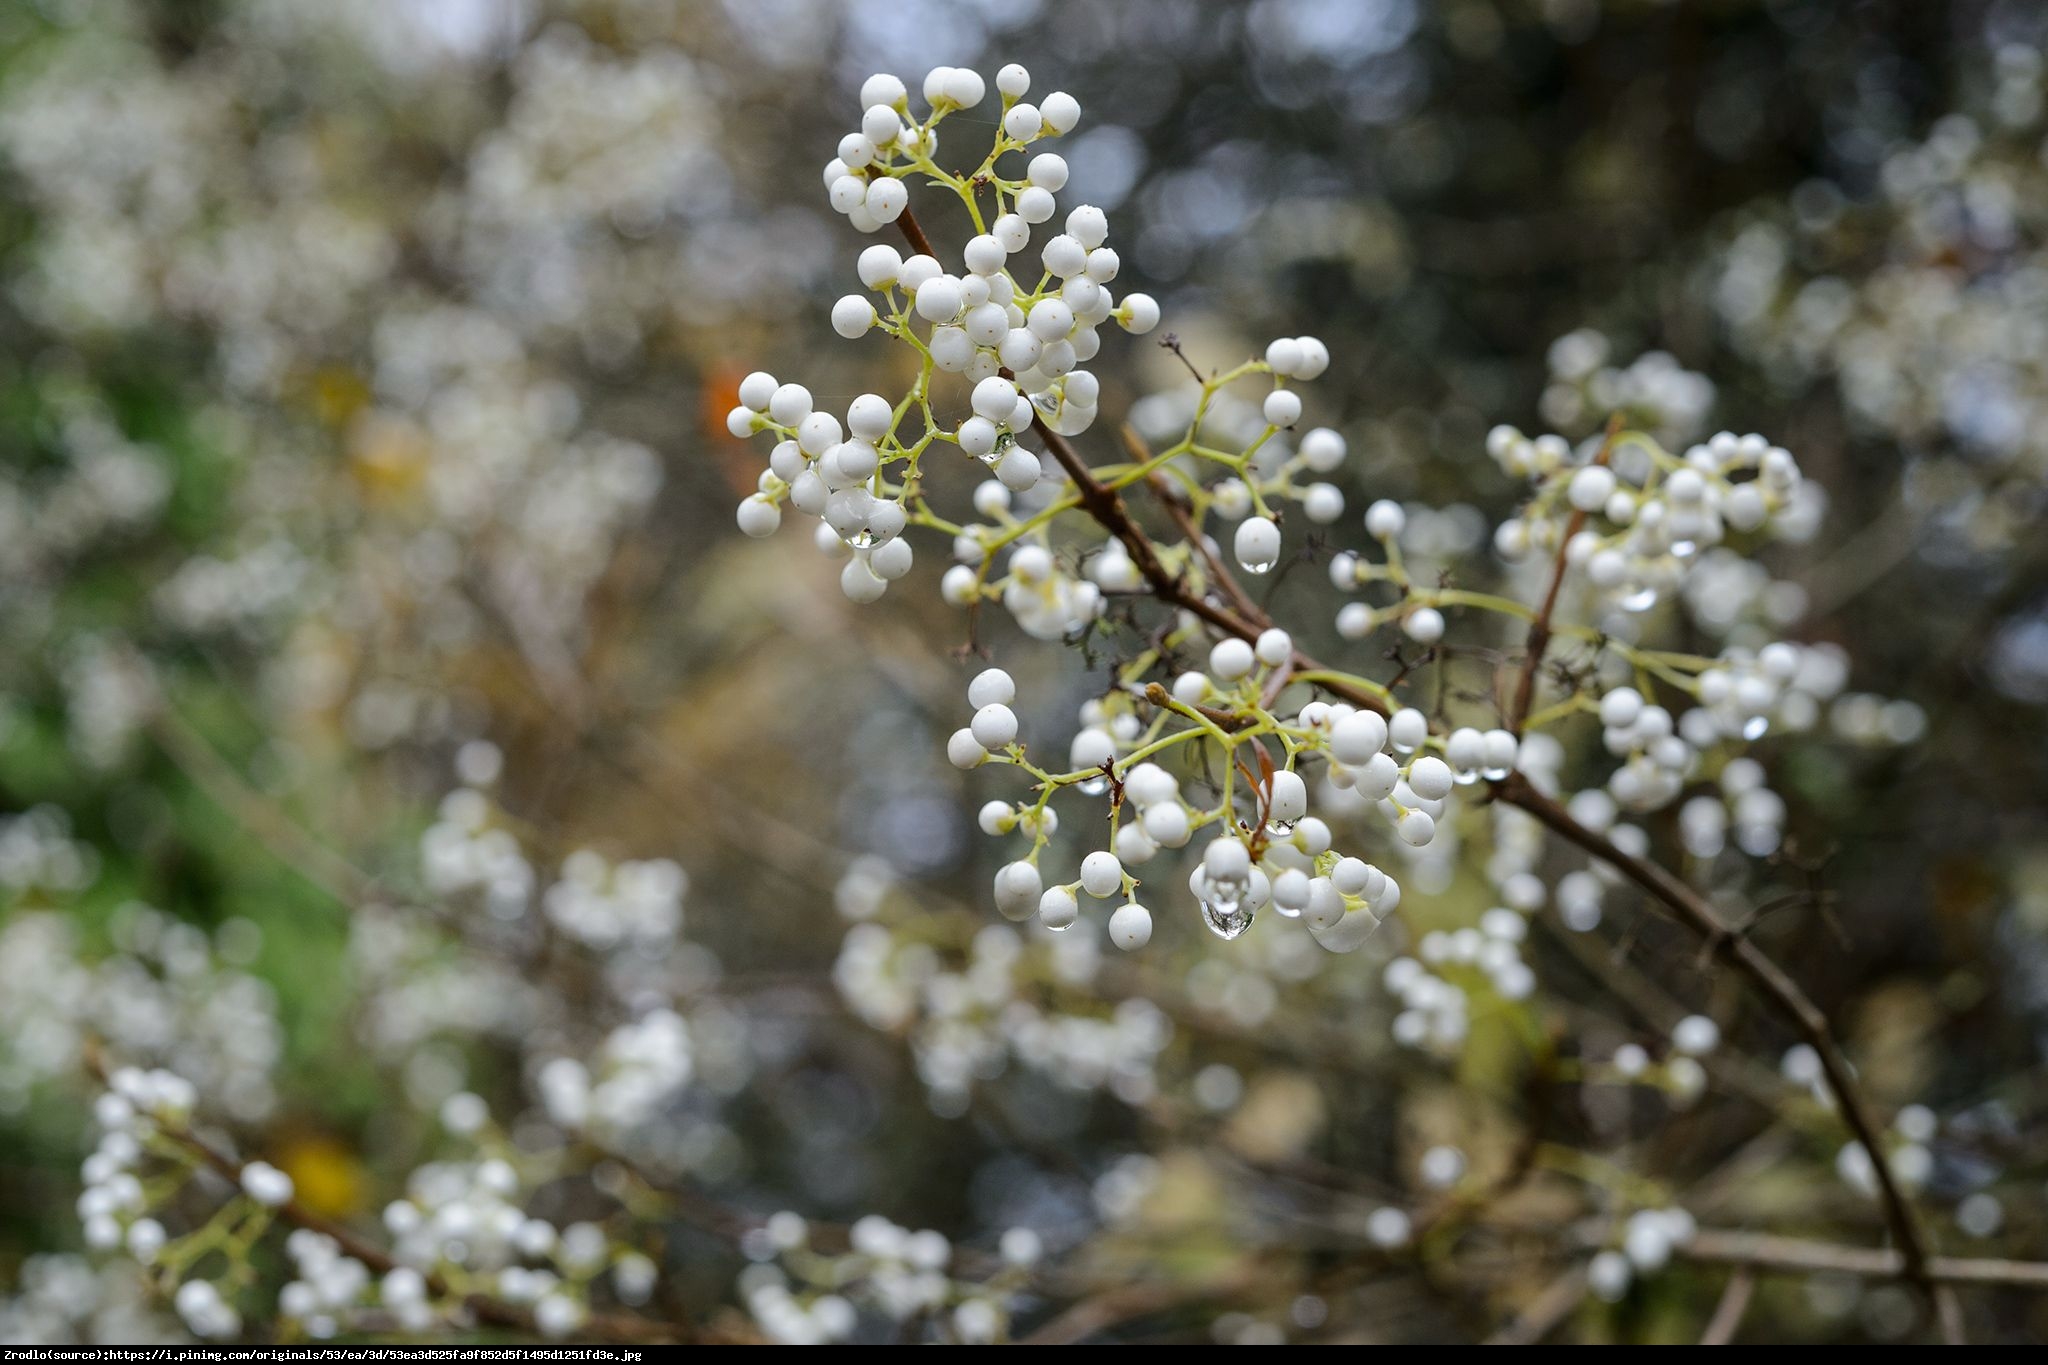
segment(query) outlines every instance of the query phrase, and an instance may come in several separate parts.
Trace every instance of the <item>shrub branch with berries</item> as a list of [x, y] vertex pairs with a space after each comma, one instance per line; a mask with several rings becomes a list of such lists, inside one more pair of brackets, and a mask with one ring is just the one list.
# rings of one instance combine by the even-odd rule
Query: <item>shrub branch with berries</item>
[[[1402, 545], [1411, 510], [1383, 499], [1364, 513], [1369, 548], [1332, 557], [1336, 635], [1350, 643], [1398, 631], [1393, 667], [1382, 677], [1312, 658], [1244, 586], [1286, 559], [1290, 524], [1332, 525], [1344, 514], [1342, 493], [1320, 480], [1347, 459], [1346, 439], [1326, 426], [1302, 432], [1303, 390], [1330, 362], [1314, 337], [1275, 339], [1260, 356], [1206, 375], [1190, 361], [1190, 391], [1161, 397], [1185, 418], [1156, 448], [1128, 423], [1100, 454], [1074, 444], [1098, 425], [1102, 386], [1091, 371], [1107, 321], [1143, 335], [1161, 316], [1150, 296], [1112, 293], [1120, 265], [1102, 210], [1080, 204], [1055, 225], [1067, 164], [1041, 147], [1077, 125], [1079, 105], [1060, 91], [1032, 104], [1028, 72], [1012, 64], [996, 76], [1000, 113], [993, 143], [963, 171], [939, 163], [941, 125], [990, 95], [976, 73], [940, 67], [926, 77], [922, 118], [899, 79], [876, 75], [861, 90], [864, 114], [823, 171], [829, 201], [862, 233], [898, 229], [914, 254], [877, 243], [858, 254], [859, 293], [833, 305], [832, 328], [848, 340], [880, 333], [917, 357], [916, 378], [901, 396], [861, 394], [840, 417], [817, 409], [803, 385], [751, 373], [727, 422], [734, 435], [773, 437], [768, 469], [737, 515], [747, 535], [773, 534], [788, 507], [819, 518], [819, 547], [846, 558], [840, 581], [849, 599], [872, 602], [912, 570], [911, 532], [936, 532], [950, 545], [942, 597], [969, 612], [999, 603], [1032, 638], [1080, 641], [1098, 629], [1116, 598], [1150, 596], [1165, 613], [1108, 692], [1084, 705], [1062, 761], [1022, 735], [1011, 675], [991, 667], [968, 686], [969, 718], [945, 746], [954, 766], [1014, 768], [1027, 793], [981, 811], [981, 828], [1022, 845], [993, 878], [999, 913], [1065, 931], [1091, 902], [1106, 903], [1109, 938], [1128, 951], [1148, 944], [1157, 915], [1184, 904], [1218, 937], [1234, 940], [1268, 907], [1334, 952], [1355, 951], [1404, 901], [1399, 879], [1369, 860], [1375, 843], [1426, 849], [1457, 825], [1491, 827], [1488, 872], [1511, 919], [1555, 903], [1571, 929], [1592, 928], [1609, 887], [1630, 884], [1690, 928], [1798, 1032], [1858, 1151], [1881, 1152], [1881, 1127], [1820, 1009], [1700, 888], [1653, 858], [1637, 817], [1683, 802], [1688, 841], [1717, 846], [1732, 821], [1745, 852], [1772, 852], [1784, 812], [1745, 750], [1772, 729], [1808, 729], [1845, 686], [1847, 664], [1833, 649], [1766, 637], [1707, 657], [1658, 648], [1659, 607], [1685, 601], [1701, 575], [1763, 540], [1808, 538], [1825, 505], [1790, 452], [1761, 436], [1726, 433], [1673, 450], [1626, 409], [1629, 399], [1675, 389], [1694, 402], [1699, 385], [1662, 359], [1605, 385], [1612, 420], [1581, 441], [1496, 427], [1487, 452], [1530, 491], [1491, 541], [1506, 571], [1500, 591], [1468, 590], [1445, 564], [1420, 573]], [[1930, 1293], [1952, 1325], [1952, 1295], [1929, 1274], [1929, 1239], [1889, 1161], [1866, 1161], [1907, 1275]], [[1403, 691], [1418, 660], [1460, 670], [1490, 724], [1468, 723]], [[965, 510], [934, 501], [930, 462], [964, 456], [990, 470]], [[1486, 955], [1485, 989], [1515, 999], [1534, 987], [1514, 929]], [[944, 253], [911, 208], [914, 187], [955, 213], [965, 245]], [[1076, 867], [1053, 842], [1066, 807], [1095, 829]], [[1550, 886], [1545, 832], [1589, 860]], [[1128, 499], [1151, 500], [1172, 533], [1149, 531]], [[1574, 753], [1582, 716], [1597, 720], [1598, 750]]]

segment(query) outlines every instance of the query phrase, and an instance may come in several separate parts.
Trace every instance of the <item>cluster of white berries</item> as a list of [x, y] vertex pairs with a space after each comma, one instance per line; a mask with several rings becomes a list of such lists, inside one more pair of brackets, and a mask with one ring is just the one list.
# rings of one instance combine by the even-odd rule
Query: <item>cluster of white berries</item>
[[[428, 1300], [437, 1277], [450, 1276], [487, 1284], [502, 1301], [530, 1308], [539, 1329], [551, 1338], [568, 1335], [584, 1322], [592, 1283], [609, 1268], [615, 1292], [627, 1303], [644, 1302], [653, 1289], [656, 1268], [643, 1254], [614, 1247], [601, 1225], [582, 1221], [561, 1227], [523, 1211], [519, 1202], [522, 1180], [510, 1160], [489, 1155], [477, 1160], [430, 1163], [412, 1172], [406, 1197], [386, 1206], [382, 1220], [393, 1238], [393, 1258], [400, 1264], [378, 1282], [378, 1300], [402, 1317], [440, 1313]], [[301, 1257], [300, 1277], [315, 1293], [312, 1301], [331, 1310], [335, 1296], [322, 1280], [355, 1281], [358, 1294], [368, 1281], [367, 1268], [351, 1272], [348, 1259], [309, 1239], [310, 1254]]]
[[[284, 1048], [276, 994], [267, 982], [242, 969], [261, 946], [261, 933], [248, 919], [227, 920], [213, 935], [153, 908], [132, 903], [117, 909], [108, 924], [116, 952], [96, 959], [84, 948], [80, 921], [68, 912], [26, 908], [9, 911], [0, 935], [0, 1028], [0, 1116], [20, 1110], [41, 1082], [77, 1075], [88, 1039], [97, 1038], [113, 1056], [167, 1067], [207, 1094], [214, 1105], [236, 1119], [259, 1120], [273, 1109], [276, 1094], [270, 1071]], [[43, 883], [46, 895], [58, 884]]]
[[1510, 563], [1562, 553], [1609, 609], [1610, 618], [1645, 612], [1680, 586], [1694, 560], [1732, 534], [1766, 533], [1793, 542], [1812, 536], [1825, 505], [1817, 486], [1804, 481], [1793, 455], [1760, 436], [1723, 432], [1675, 457], [1641, 433], [1627, 432], [1613, 440], [1590, 438], [1575, 449], [1559, 435], [1529, 437], [1505, 424], [1489, 433], [1486, 449], [1507, 474], [1532, 480], [1536, 489], [1520, 514], [1501, 523], [1494, 537], [1495, 550]]
[[[1925, 1187], [1934, 1170], [1934, 1156], [1930, 1145], [1940, 1129], [1937, 1115], [1925, 1105], [1912, 1104], [1902, 1107], [1895, 1116], [1890, 1132], [1881, 1136], [1887, 1147], [1883, 1156], [1897, 1185], [1913, 1193]], [[1852, 1140], [1837, 1151], [1836, 1169], [1844, 1182], [1873, 1199], [1879, 1195], [1879, 1181], [1871, 1151], [1860, 1142]]]
[[1413, 956], [1396, 957], [1385, 968], [1381, 979], [1387, 991], [1402, 1006], [1392, 1022], [1392, 1036], [1400, 1046], [1454, 1054], [1464, 1042], [1469, 1028], [1468, 997], [1471, 989], [1483, 989], [1501, 1001], [1525, 1000], [1535, 989], [1535, 977], [1520, 951], [1528, 932], [1526, 915], [1505, 906], [1486, 910], [1477, 926], [1424, 933]]
[[84, 1256], [65, 1253], [41, 1253], [27, 1256], [14, 1270], [9, 1287], [0, 1291], [0, 1340], [12, 1346], [50, 1346], [88, 1343], [179, 1344], [185, 1332], [156, 1309], [145, 1273], [134, 1261], [114, 1259], [96, 1263]]
[[1597, 1252], [1587, 1264], [1587, 1285], [1594, 1296], [1607, 1303], [1619, 1302], [1638, 1278], [1654, 1274], [1668, 1265], [1675, 1250], [1689, 1244], [1697, 1231], [1697, 1222], [1686, 1209], [1675, 1207], [1639, 1209], [1630, 1214], [1621, 1228], [1620, 1245]]
[[543, 894], [542, 906], [550, 922], [584, 945], [603, 952], [622, 946], [645, 947], [667, 943], [681, 931], [688, 879], [682, 868], [670, 859], [629, 860], [611, 864], [593, 850], [578, 850], [564, 860], [560, 879]]
[[420, 844], [422, 875], [429, 889], [443, 896], [477, 897], [493, 917], [513, 921], [526, 914], [536, 887], [536, 873], [514, 835], [506, 828], [492, 823], [491, 802], [482, 789], [465, 785], [444, 796], [435, 822], [422, 832]]
[[[164, 1197], [161, 1187], [145, 1186], [142, 1167], [163, 1124], [183, 1130], [197, 1101], [197, 1089], [184, 1078], [166, 1070], [122, 1066], [109, 1073], [107, 1089], [94, 1101], [93, 1116], [102, 1136], [82, 1168], [84, 1187], [76, 1203], [87, 1246], [100, 1251], [123, 1249], [144, 1267], [165, 1259], [172, 1238], [151, 1210]], [[203, 1339], [222, 1339], [240, 1334], [242, 1315], [213, 1282], [196, 1276], [179, 1283], [172, 1297], [173, 1307], [189, 1331]], [[291, 1200], [291, 1179], [267, 1163], [251, 1162], [239, 1173], [242, 1192], [259, 1207], [275, 1208]]]
[[954, 1344], [990, 1344], [1007, 1338], [1012, 1303], [1042, 1255], [1041, 1238], [1028, 1227], [1012, 1227], [1001, 1235], [995, 1269], [979, 1281], [957, 1277], [953, 1244], [939, 1231], [909, 1229], [875, 1213], [861, 1217], [848, 1229], [849, 1250], [835, 1255], [812, 1246], [809, 1226], [799, 1214], [783, 1210], [747, 1237], [744, 1248], [755, 1261], [740, 1276], [740, 1293], [756, 1321], [773, 1340], [785, 1344], [819, 1344], [849, 1340], [865, 1310], [895, 1325], [920, 1317], [931, 1319]]
[[196, 1091], [188, 1081], [168, 1071], [123, 1067], [111, 1074], [107, 1090], [96, 1098], [92, 1114], [101, 1135], [95, 1150], [86, 1158], [81, 1168], [82, 1190], [75, 1204], [87, 1246], [99, 1251], [124, 1247], [143, 1265], [153, 1263], [169, 1238], [162, 1224], [149, 1214], [150, 1202], [138, 1173], [144, 1159], [146, 1143], [153, 1137], [159, 1120], [184, 1123], [196, 1101]]
[[1724, 765], [1713, 793], [1690, 797], [1679, 809], [1679, 829], [1688, 854], [1700, 859], [1716, 858], [1731, 840], [1746, 855], [1766, 858], [1780, 848], [1787, 809], [1783, 798], [1767, 786], [1763, 766], [1750, 757], [1738, 757]]
[[[995, 492], [978, 496], [977, 506], [1036, 489], [1048, 472], [1042, 456], [1021, 443], [1035, 422], [1067, 436], [1085, 430], [1094, 420], [1101, 385], [1083, 366], [1100, 350], [1099, 326], [1112, 320], [1135, 334], [1157, 324], [1158, 305], [1143, 293], [1116, 300], [1108, 287], [1121, 267], [1102, 211], [1086, 204], [1070, 211], [1060, 231], [1041, 242], [1033, 268], [1013, 270], [1013, 259], [1030, 247], [1034, 226], [1051, 221], [1069, 169], [1058, 153], [1038, 152], [1017, 168], [1004, 159], [1076, 126], [1080, 106], [1061, 91], [1028, 103], [1029, 73], [1012, 64], [996, 78], [1003, 108], [995, 140], [977, 169], [960, 176], [935, 164], [939, 124], [950, 114], [979, 105], [988, 92], [975, 72], [937, 67], [924, 82], [926, 117], [912, 117], [906, 84], [892, 75], [875, 75], [863, 85], [861, 126], [844, 137], [824, 176], [829, 201], [858, 229], [872, 232], [898, 220], [908, 207], [907, 177], [936, 181], [962, 198], [976, 228], [953, 274], [933, 255], [876, 244], [860, 252], [856, 273], [870, 294], [845, 295], [832, 308], [833, 329], [850, 340], [880, 329], [918, 356], [918, 377], [898, 402], [863, 393], [839, 417], [815, 409], [809, 390], [758, 371], [743, 380], [726, 425], [737, 438], [768, 430], [779, 438], [757, 492], [739, 506], [739, 527], [753, 537], [773, 534], [786, 504], [824, 520], [819, 544], [850, 555], [841, 586], [854, 601], [872, 601], [912, 567], [912, 551], [899, 534], [913, 521], [937, 522], [922, 509], [917, 489], [920, 461], [933, 443], [952, 444], [993, 471]], [[934, 410], [936, 374], [959, 375], [971, 386], [965, 417], [943, 422]], [[984, 192], [993, 197], [988, 217], [979, 201]]]
[[1609, 363], [1613, 350], [1608, 337], [1591, 329], [1580, 329], [1556, 339], [1547, 353], [1550, 381], [1539, 402], [1544, 419], [1560, 429], [1581, 430], [1615, 412], [1626, 413], [1631, 423], [1669, 440], [1684, 440], [1698, 430], [1715, 399], [1715, 387], [1705, 375], [1684, 369], [1669, 352], [1648, 351], [1623, 368]]
[[[565, 1335], [583, 1321], [582, 1283], [610, 1263], [619, 1295], [633, 1303], [651, 1287], [653, 1265], [636, 1252], [614, 1254], [600, 1227], [582, 1223], [560, 1231], [521, 1212], [513, 1200], [521, 1183], [509, 1161], [492, 1158], [474, 1162], [429, 1164], [412, 1173], [410, 1196], [385, 1208], [384, 1223], [393, 1236], [396, 1265], [380, 1277], [328, 1236], [300, 1227], [285, 1240], [295, 1276], [279, 1290], [278, 1311], [315, 1339], [325, 1339], [354, 1324], [360, 1311], [381, 1310], [410, 1332], [428, 1331], [450, 1311], [432, 1302], [432, 1276], [447, 1268], [464, 1274], [497, 1270], [496, 1291], [508, 1302], [533, 1305], [536, 1322], [550, 1336]], [[93, 1107], [102, 1140], [86, 1162], [78, 1208], [88, 1245], [101, 1250], [123, 1249], [144, 1267], [162, 1263], [182, 1268], [191, 1258], [150, 1213], [151, 1198], [138, 1170], [160, 1128], [183, 1132], [198, 1096], [190, 1083], [168, 1071], [117, 1068]], [[190, 1332], [212, 1340], [241, 1333], [242, 1316], [215, 1282], [188, 1277], [176, 1289], [171, 1302]], [[287, 1173], [261, 1160], [244, 1163], [235, 1176], [240, 1193], [260, 1209], [281, 1209], [294, 1199], [294, 1183]], [[465, 1094], [450, 1102], [451, 1126], [471, 1133], [481, 1126], [482, 1101]], [[554, 1269], [527, 1269], [511, 1263], [518, 1258], [551, 1260]]]
[[1648, 1048], [1631, 1041], [1616, 1048], [1608, 1064], [1613, 1079], [1629, 1085], [1651, 1085], [1660, 1088], [1670, 1103], [1680, 1109], [1690, 1106], [1705, 1092], [1709, 1076], [1701, 1059], [1712, 1053], [1720, 1044], [1720, 1028], [1709, 1016], [1688, 1014], [1674, 1025], [1664, 1057], [1655, 1059]]
[[[1205, 825], [1221, 827], [1187, 875], [1187, 885], [1206, 925], [1222, 938], [1236, 939], [1268, 903], [1284, 918], [1301, 918], [1317, 941], [1336, 952], [1356, 949], [1400, 899], [1400, 886], [1377, 867], [1334, 850], [1328, 823], [1309, 814], [1308, 784], [1293, 767], [1272, 767], [1243, 793], [1242, 811], [1232, 793], [1215, 809], [1199, 809], [1185, 799], [1179, 778], [1146, 755], [1204, 735], [1200, 727], [1160, 733], [1190, 708], [1244, 701], [1293, 658], [1292, 642], [1284, 631], [1270, 630], [1252, 645], [1232, 637], [1211, 648], [1208, 673], [1183, 672], [1170, 693], [1183, 711], [1155, 710], [1150, 726], [1120, 698], [1090, 702], [1067, 754], [1073, 770], [1056, 775], [1037, 768], [1017, 738], [1014, 679], [1000, 669], [985, 670], [969, 684], [973, 721], [950, 738], [948, 756], [963, 769], [994, 761], [1021, 766], [1040, 778], [1041, 800], [1027, 807], [992, 801], [982, 811], [981, 826], [990, 835], [1026, 834], [1033, 842], [1025, 857], [1003, 864], [994, 877], [996, 908], [1013, 921], [1035, 917], [1049, 929], [1063, 931], [1077, 920], [1082, 899], [1122, 901], [1107, 919], [1111, 940], [1126, 950], [1144, 946], [1153, 933], [1152, 911], [1137, 900], [1134, 867], [1146, 866], [1164, 850], [1184, 848]], [[1412, 752], [1430, 741], [1421, 712], [1401, 711], [1392, 722], [1345, 704], [1309, 702], [1291, 723], [1275, 724], [1274, 732], [1292, 755], [1326, 757], [1333, 784], [1374, 797], [1406, 842], [1427, 844], [1459, 775], [1441, 759], [1424, 754], [1403, 766], [1384, 750], [1391, 742]], [[1039, 857], [1059, 824], [1049, 800], [1062, 786], [1099, 796], [1114, 786], [1111, 846], [1084, 855], [1074, 882], [1046, 884]], [[1513, 763], [1514, 737], [1488, 751], [1488, 736], [1460, 731], [1454, 757], [1474, 764], [1465, 780], [1474, 781], [1495, 757]]]
[[[278, 1305], [280, 1315], [296, 1323], [306, 1335], [320, 1341], [335, 1336], [360, 1306], [375, 1278], [367, 1264], [343, 1253], [334, 1238], [301, 1227], [288, 1235], [284, 1246], [294, 1274], [279, 1290]], [[436, 1320], [427, 1300], [425, 1279], [416, 1269], [397, 1267], [378, 1284], [377, 1299], [406, 1331], [424, 1331]]]
[[173, 1295], [174, 1308], [189, 1330], [203, 1339], [225, 1339], [239, 1334], [242, 1326], [242, 1315], [222, 1294], [213, 1282], [202, 1279], [190, 1279], [181, 1283]]
[[687, 1084], [692, 1074], [691, 1038], [687, 1023], [673, 1010], [657, 1009], [635, 1022], [617, 1027], [606, 1039], [592, 1068], [572, 1058], [558, 1057], [542, 1066], [535, 1081], [550, 1118], [565, 1128], [614, 1138], [652, 1121]]
[[[973, 1085], [999, 1077], [1012, 1059], [1064, 1089], [1106, 1090], [1129, 1104], [1144, 1103], [1158, 1094], [1157, 1061], [1175, 1034], [1169, 1017], [1143, 997], [1104, 1002], [1096, 982], [1100, 949], [1094, 932], [1026, 938], [1008, 925], [985, 924], [973, 936], [962, 959], [942, 953], [905, 926], [866, 921], [849, 929], [832, 972], [836, 987], [849, 1006], [872, 1026], [906, 1037], [936, 1113], [964, 1113]], [[1029, 988], [1040, 980], [1067, 990], [1040, 995]]]

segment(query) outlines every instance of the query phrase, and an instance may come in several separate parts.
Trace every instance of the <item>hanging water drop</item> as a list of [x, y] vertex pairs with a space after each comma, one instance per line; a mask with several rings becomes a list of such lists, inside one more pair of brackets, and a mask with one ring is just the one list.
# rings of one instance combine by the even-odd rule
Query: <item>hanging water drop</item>
[[1196, 897], [1205, 925], [1224, 940], [1236, 939], [1250, 926], [1257, 907], [1246, 893], [1248, 888], [1244, 881], [1213, 879], [1202, 866], [1196, 866], [1189, 879], [1189, 888]]
[[1204, 922], [1210, 930], [1226, 941], [1235, 939], [1243, 934], [1253, 920], [1255, 909], [1249, 902], [1241, 899], [1227, 901], [1203, 899], [1199, 903]]

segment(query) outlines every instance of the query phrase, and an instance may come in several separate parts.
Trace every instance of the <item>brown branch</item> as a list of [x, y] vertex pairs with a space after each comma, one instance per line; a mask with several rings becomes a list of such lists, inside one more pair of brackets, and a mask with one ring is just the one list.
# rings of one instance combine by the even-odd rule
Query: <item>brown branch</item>
[[[1521, 671], [1512, 703], [1504, 719], [1504, 727], [1519, 736], [1530, 709], [1535, 685], [1551, 636], [1551, 624], [1567, 569], [1567, 553], [1572, 540], [1584, 527], [1588, 514], [1583, 511], [1573, 511], [1557, 549], [1547, 590], [1528, 634]], [[1592, 464], [1604, 466], [1609, 462], [1615, 441], [1622, 429], [1622, 414], [1617, 412], [1610, 417], [1605, 438]]]
[[1755, 1290], [1755, 1277], [1750, 1268], [1746, 1265], [1736, 1267], [1702, 1335], [1700, 1345], [1722, 1345], [1730, 1343], [1745, 1317]]
[[[1208, 539], [1195, 523], [1191, 507], [1177, 495], [1167, 482], [1155, 473], [1148, 481], [1148, 486], [1164, 507], [1177, 530], [1202, 559], [1205, 571], [1214, 585], [1245, 620], [1263, 629], [1271, 626], [1270, 616], [1253, 600], [1210, 547]], [[1119, 429], [1122, 439], [1136, 462], [1142, 465], [1153, 459], [1153, 452], [1133, 427], [1126, 423]]]
[[1668, 870], [1622, 851], [1603, 836], [1578, 823], [1558, 802], [1540, 792], [1517, 772], [1497, 785], [1503, 799], [1531, 814], [1555, 833], [1613, 867], [1665, 905], [1706, 941], [1706, 948], [1741, 971], [1818, 1054], [1826, 1081], [1853, 1136], [1870, 1153], [1886, 1218], [1903, 1257], [1907, 1276], [1932, 1288], [1926, 1273], [1929, 1252], [1918, 1218], [1892, 1174], [1879, 1141], [1879, 1129], [1824, 1014], [1781, 967], [1750, 940], [1733, 932], [1710, 903]]
[[1257, 1282], [1257, 1271], [1255, 1266], [1240, 1266], [1195, 1282], [1140, 1282], [1119, 1286], [1079, 1301], [1022, 1339], [1020, 1345], [1070, 1345], [1125, 1323], [1186, 1306], [1236, 1298]]
[[[1764, 1272], [1803, 1273], [1829, 1272], [1874, 1279], [1907, 1277], [1906, 1261], [1898, 1250], [1885, 1248], [1857, 1248], [1798, 1238], [1738, 1231], [1702, 1229], [1676, 1251], [1684, 1258], [1703, 1263], [1737, 1265]], [[1932, 1257], [1924, 1265], [1927, 1279], [1943, 1285], [1976, 1285], [2048, 1290], [2048, 1263], [1972, 1257]]]
[[899, 229], [914, 252], [937, 259], [937, 252], [912, 211], [906, 207], [896, 221]]
[[1119, 493], [1100, 482], [1067, 439], [1049, 428], [1038, 414], [1034, 413], [1033, 429], [1073, 483], [1082, 508], [1122, 544], [1156, 596], [1194, 614], [1228, 634], [1253, 642], [1265, 627], [1255, 618], [1246, 618], [1191, 590], [1181, 576], [1166, 569], [1152, 540], [1133, 520]]

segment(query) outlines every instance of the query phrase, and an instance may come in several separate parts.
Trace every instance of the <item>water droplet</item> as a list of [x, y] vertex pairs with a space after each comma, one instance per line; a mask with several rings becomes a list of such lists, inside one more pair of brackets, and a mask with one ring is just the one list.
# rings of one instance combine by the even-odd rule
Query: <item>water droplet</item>
[[1509, 775], [1510, 769], [1506, 768], [1489, 768], [1484, 770], [1484, 777], [1490, 781], [1499, 781], [1504, 779]]
[[1300, 909], [1287, 907], [1276, 902], [1274, 903], [1276, 912], [1283, 917], [1291, 919], [1298, 918], [1302, 913]]
[[1106, 777], [1099, 776], [1083, 780], [1075, 785], [1082, 794], [1090, 796], [1100, 795], [1107, 790], [1108, 784]]
[[1245, 572], [1255, 575], [1262, 575], [1271, 571], [1275, 565], [1275, 561], [1268, 560], [1257, 562], [1247, 562], [1241, 561], [1241, 566]]
[[1199, 903], [1204, 922], [1210, 930], [1225, 940], [1232, 940], [1240, 936], [1251, 924], [1256, 908], [1244, 900], [1203, 900]]
[[1618, 599], [1617, 604], [1622, 610], [1634, 613], [1646, 611], [1655, 605], [1660, 597], [1655, 587], [1645, 586]]
[[845, 543], [855, 549], [870, 549], [876, 544], [878, 539], [869, 528], [863, 526], [844, 538]]
[[1063, 933], [1072, 926], [1073, 921], [1060, 924], [1051, 924], [1045, 925], [1049, 932], [1058, 933]]
[[1290, 835], [1295, 825], [1294, 821], [1271, 820], [1267, 823], [1265, 828], [1269, 838], [1284, 839]]

